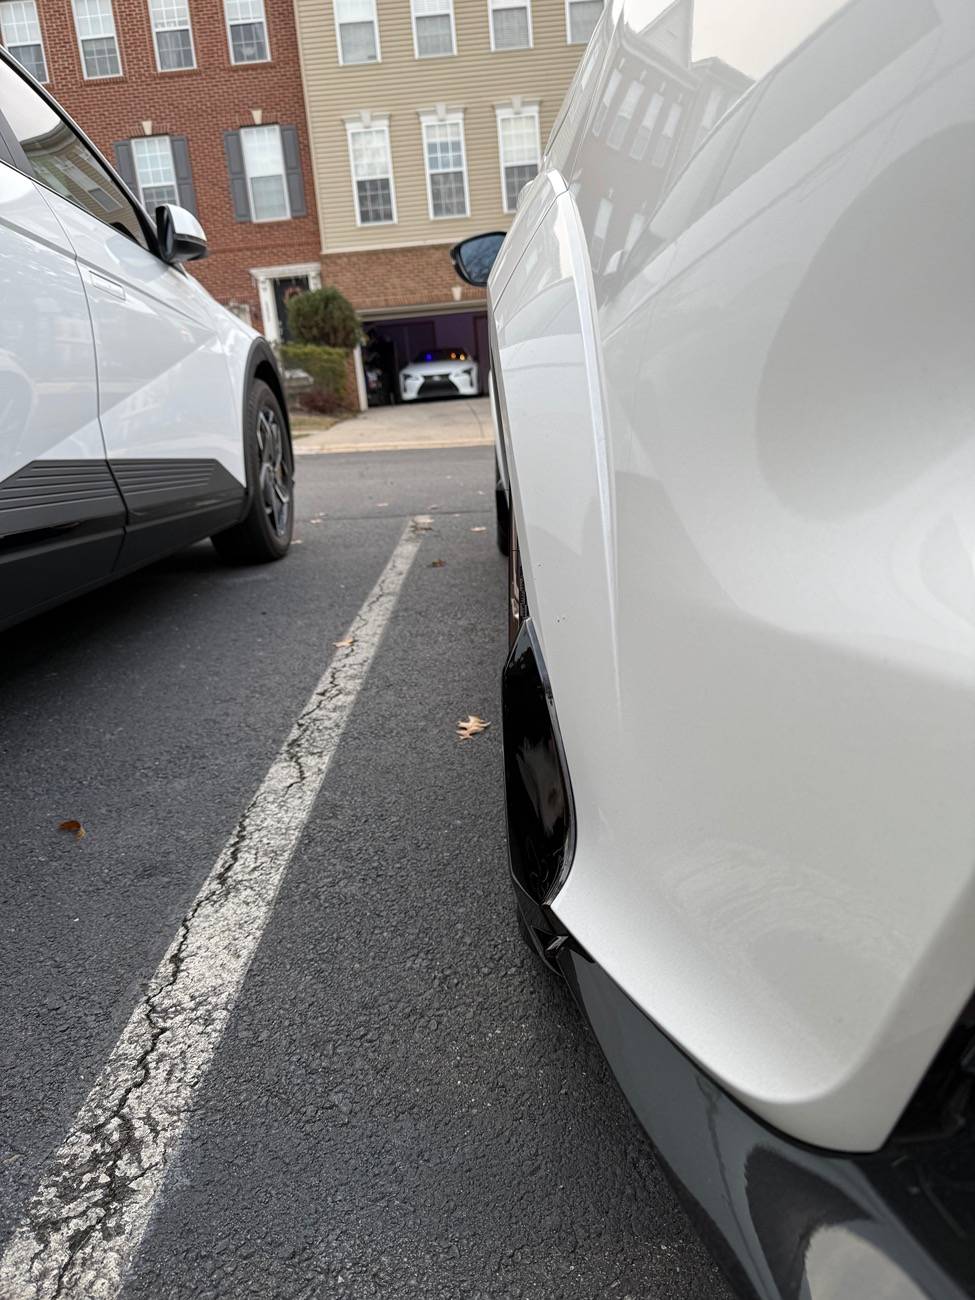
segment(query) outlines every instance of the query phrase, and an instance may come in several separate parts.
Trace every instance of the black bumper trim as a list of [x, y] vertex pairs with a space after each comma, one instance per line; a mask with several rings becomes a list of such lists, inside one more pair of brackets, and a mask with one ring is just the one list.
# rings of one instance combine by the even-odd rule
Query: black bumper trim
[[539, 906], [516, 885], [516, 899], [542, 957], [565, 978], [630, 1104], [700, 1232], [740, 1296], [755, 1300], [874, 1300], [958, 1300], [975, 1295], [975, 1142], [971, 1131], [925, 1142], [892, 1142], [876, 1154], [848, 1155], [812, 1149], [769, 1128], [738, 1104], [684, 1054], [571, 938], [547, 909]]

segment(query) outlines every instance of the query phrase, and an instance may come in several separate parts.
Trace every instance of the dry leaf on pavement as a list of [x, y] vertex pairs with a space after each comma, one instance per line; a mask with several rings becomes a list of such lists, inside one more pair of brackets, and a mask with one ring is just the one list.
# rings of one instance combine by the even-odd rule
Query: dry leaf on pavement
[[487, 729], [492, 724], [475, 715], [469, 715], [467, 719], [458, 721], [457, 726], [457, 736], [460, 741], [470, 740]]
[[80, 821], [73, 819], [60, 822], [57, 828], [61, 831], [73, 833], [76, 839], [79, 840], [85, 836], [86, 832]]
[[430, 567], [438, 568], [445, 567], [446, 561], [442, 559], [436, 559], [431, 563]]
[[333, 643], [336, 648], [343, 648], [353, 646], [355, 638], [354, 637], [350, 637]]

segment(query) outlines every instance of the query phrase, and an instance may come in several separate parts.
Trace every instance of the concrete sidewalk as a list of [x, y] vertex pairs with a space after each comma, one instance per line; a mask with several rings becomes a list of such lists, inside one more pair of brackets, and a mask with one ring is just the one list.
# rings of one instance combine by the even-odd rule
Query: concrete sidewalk
[[373, 407], [356, 417], [342, 421], [325, 430], [295, 433], [295, 451], [302, 454], [359, 451], [385, 452], [406, 449], [445, 448], [492, 445], [493, 433], [489, 398], [471, 399], [437, 399], [393, 406]]

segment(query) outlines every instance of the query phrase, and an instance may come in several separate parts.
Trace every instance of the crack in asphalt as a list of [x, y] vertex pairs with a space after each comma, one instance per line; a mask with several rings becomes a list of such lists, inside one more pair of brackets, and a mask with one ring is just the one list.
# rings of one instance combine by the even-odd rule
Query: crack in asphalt
[[338, 648], [189, 910], [185, 915], [147, 990], [136, 1007], [0, 1260], [0, 1292], [5, 1300], [111, 1300], [117, 1294], [147, 1226], [166, 1173], [193, 1112], [195, 1091], [207, 1072], [268, 919], [281, 882], [427, 527], [421, 520], [408, 523], [382, 574], [348, 630], [347, 644]]

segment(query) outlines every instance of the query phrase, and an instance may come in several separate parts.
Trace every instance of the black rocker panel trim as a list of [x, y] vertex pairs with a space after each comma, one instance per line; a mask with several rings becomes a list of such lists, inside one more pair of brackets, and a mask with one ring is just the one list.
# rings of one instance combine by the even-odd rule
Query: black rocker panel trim
[[18, 535], [42, 533], [48, 530], [83, 524], [95, 524], [102, 528], [120, 527], [124, 521], [124, 505], [114, 478], [106, 462], [102, 460], [34, 460], [0, 483], [0, 549], [18, 541]]
[[126, 459], [112, 459], [109, 464], [123, 496], [130, 525], [137, 525], [193, 511], [219, 510], [226, 506], [241, 506], [245, 497], [245, 487], [214, 459]]
[[910, 1300], [960, 1300], [975, 1295], [975, 1129], [971, 1124], [950, 1135], [919, 1141], [892, 1140], [876, 1154], [850, 1155], [811, 1148], [776, 1132], [745, 1110], [686, 1056], [562, 930], [555, 961], [593, 1029], [612, 1071], [701, 1231], [740, 1296], [753, 1300], [816, 1300], [893, 1295]]

